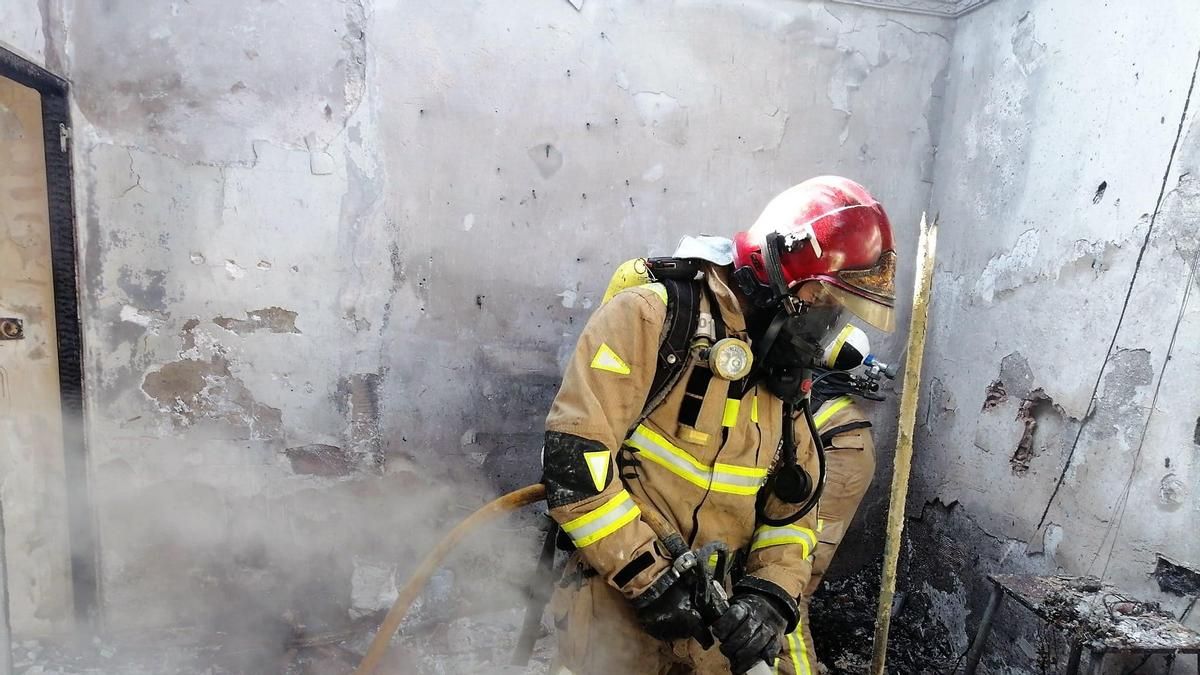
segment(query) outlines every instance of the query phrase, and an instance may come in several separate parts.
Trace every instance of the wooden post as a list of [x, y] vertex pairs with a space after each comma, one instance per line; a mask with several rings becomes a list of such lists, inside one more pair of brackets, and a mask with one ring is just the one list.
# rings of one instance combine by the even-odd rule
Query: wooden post
[[913, 448], [913, 433], [919, 400], [920, 382], [936, 248], [937, 222], [927, 226], [924, 213], [921, 222], [911, 320], [906, 350], [904, 383], [901, 395], [898, 435], [890, 497], [880, 594], [873, 642], [872, 675], [884, 675], [892, 603], [895, 590], [899, 554], [901, 550], [906, 498], [908, 490]]

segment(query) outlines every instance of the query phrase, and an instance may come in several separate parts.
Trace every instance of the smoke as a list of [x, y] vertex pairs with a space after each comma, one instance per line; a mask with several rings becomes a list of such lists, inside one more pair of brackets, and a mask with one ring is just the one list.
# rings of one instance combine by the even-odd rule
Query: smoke
[[[86, 517], [75, 522], [74, 541], [94, 540], [100, 611], [93, 624], [73, 622], [70, 603], [38, 604], [39, 597], [72, 597], [65, 506], [48, 511], [63, 534], [61, 541], [33, 533], [46, 519], [18, 505], [12, 469], [4, 485], [7, 562], [18, 672], [107, 673], [350, 673], [401, 585], [447, 530], [499, 491], [494, 481], [449, 451], [420, 470], [401, 464], [335, 476], [298, 474], [283, 448], [242, 440], [193, 440], [174, 433], [157, 438], [101, 439], [92, 429], [87, 486], [68, 494], [63, 470], [43, 476], [38, 484], [58, 483], [60, 490], [44, 490], [45, 500], [85, 496]], [[482, 528], [462, 543], [420, 598], [395, 645], [392, 665], [407, 673], [458, 672], [456, 663], [506, 665], [520, 625], [526, 583], [536, 564], [539, 526], [535, 507]], [[57, 559], [52, 577], [41, 560]]]

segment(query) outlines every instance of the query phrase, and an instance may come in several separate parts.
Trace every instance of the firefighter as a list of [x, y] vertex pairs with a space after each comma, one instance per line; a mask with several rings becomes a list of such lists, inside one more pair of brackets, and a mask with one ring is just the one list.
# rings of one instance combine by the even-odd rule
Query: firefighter
[[[556, 668], [575, 675], [606, 673], [743, 673], [760, 661], [775, 662], [785, 637], [796, 629], [817, 543], [815, 503], [820, 465], [811, 432], [813, 417], [807, 405], [808, 363], [820, 353], [819, 338], [843, 307], [884, 331], [893, 328], [895, 254], [890, 223], [881, 205], [861, 185], [840, 177], [820, 177], [802, 183], [773, 198], [754, 225], [731, 241], [699, 237], [667, 266], [678, 272], [669, 282], [664, 274], [616, 293], [596, 310], [583, 329], [546, 422], [542, 477], [551, 514], [575, 550], [551, 600], [559, 647]], [[649, 510], [668, 521], [694, 551], [718, 541], [731, 551], [746, 550], [736, 578], [724, 580], [732, 590], [729, 609], [709, 626], [701, 615], [698, 575], [673, 573], [672, 560], [641, 515]], [[720, 641], [720, 651], [701, 646], [709, 635]]]

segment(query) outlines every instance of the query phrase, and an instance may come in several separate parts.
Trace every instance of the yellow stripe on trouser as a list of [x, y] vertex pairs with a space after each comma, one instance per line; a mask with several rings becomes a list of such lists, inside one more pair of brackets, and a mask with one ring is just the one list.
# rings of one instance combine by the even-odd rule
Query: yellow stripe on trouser
[[619, 493], [594, 510], [562, 525], [563, 530], [569, 535], [577, 547], [582, 548], [598, 541], [611, 534], [640, 515], [640, 511], [626, 490], [621, 490]]
[[790, 544], [798, 544], [802, 546], [803, 557], [808, 558], [814, 551], [817, 541], [815, 532], [809, 528], [793, 525], [781, 526], [783, 527], [760, 526], [755, 530], [751, 545], [751, 551], [774, 546]]
[[[760, 527], [755, 534], [752, 549], [787, 543], [800, 543], [807, 558], [815, 546], [816, 537], [812, 530], [793, 526], [793, 529], [804, 531], [792, 533], [770, 533], [770, 537], [764, 530], [776, 530], [789, 528], [772, 528]], [[803, 633], [804, 628], [803, 621], [807, 616], [801, 616], [794, 631], [786, 636], [786, 657], [790, 660], [794, 675], [812, 675], [811, 663]], [[852, 403], [850, 396], [843, 396], [832, 400], [827, 407], [815, 416], [814, 423], [819, 428], [829, 421], [835, 414]], [[775, 665], [775, 673], [781, 673], [782, 658]], [[822, 529], [824, 522], [818, 519], [818, 530]]]
[[[786, 652], [793, 668], [794, 675], [811, 675], [812, 671], [806, 643], [802, 634], [802, 625], [798, 623], [794, 631], [786, 636]], [[783, 659], [778, 659], [774, 671], [777, 674], [781, 672], [780, 667]]]
[[848, 396], [842, 396], [829, 402], [828, 407], [823, 410], [818, 412], [814, 419], [814, 423], [818, 428], [824, 425], [832, 416], [852, 403], [852, 399]]
[[767, 470], [763, 469], [718, 463], [710, 467], [700, 462], [645, 425], [639, 425], [625, 443], [638, 450], [641, 455], [687, 481], [701, 488], [724, 493], [742, 495], [755, 495], [766, 478]]

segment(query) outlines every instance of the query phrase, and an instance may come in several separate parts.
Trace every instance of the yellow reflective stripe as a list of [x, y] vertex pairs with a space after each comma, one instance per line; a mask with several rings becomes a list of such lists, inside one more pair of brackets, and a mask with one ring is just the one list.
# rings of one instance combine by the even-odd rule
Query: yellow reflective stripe
[[590, 368], [614, 373], [620, 375], [627, 375], [631, 373], [631, 370], [627, 363], [617, 355], [615, 351], [606, 343], [601, 343], [590, 364]]
[[807, 651], [807, 645], [802, 633], [802, 625], [798, 619], [797, 627], [795, 631], [789, 635], [789, 641], [795, 643], [791, 651], [794, 667], [795, 665], [797, 675], [811, 675], [812, 671], [809, 658]]
[[714, 474], [721, 474], [741, 476], [754, 478], [765, 479], [768, 470], [751, 467], [747, 467], [720, 463], [716, 463], [713, 470]]
[[622, 490], [599, 507], [562, 525], [562, 529], [569, 535], [577, 547], [582, 548], [598, 541], [611, 534], [640, 515], [640, 511], [626, 490]]
[[610, 453], [606, 450], [584, 452], [583, 456], [597, 492], [601, 492], [605, 488], [611, 461]]
[[819, 428], [829, 421], [832, 416], [852, 403], [852, 399], [848, 396], [844, 396], [831, 400], [824, 409], [818, 412], [814, 419], [815, 425]]
[[651, 283], [647, 284], [644, 284], [643, 287], [654, 292], [662, 301], [666, 305], [668, 302], [667, 290], [662, 283]]
[[761, 526], [755, 530], [751, 546], [751, 551], [778, 545], [795, 544], [801, 545], [804, 559], [808, 557], [813, 553], [817, 543], [816, 533], [809, 528], [793, 525], [779, 527]]
[[656, 432], [645, 425], [639, 425], [625, 443], [638, 450], [642, 456], [698, 487], [724, 493], [742, 495], [755, 495], [766, 477], [768, 470], [752, 467], [747, 467], [718, 463], [711, 467], [703, 464]]
[[736, 399], [732, 399], [726, 398], [722, 422], [723, 427], [735, 427], [740, 407], [740, 401]]
[[[807, 645], [803, 637], [801, 619], [798, 619], [797, 627], [794, 631], [786, 636], [786, 649], [787, 657], [791, 662], [794, 675], [813, 675], [807, 649]], [[781, 672], [782, 659], [777, 659], [774, 670], [777, 675]]]
[[675, 446], [667, 439], [643, 424], [638, 426], [628, 441], [640, 450], [653, 454], [655, 450], [661, 450], [681, 460], [695, 469], [706, 474], [711, 469], [706, 466], [681, 449]]
[[758, 408], [758, 396], [756, 392], [752, 400], [751, 413], [751, 421], [754, 423], [758, 423], [759, 419]]

